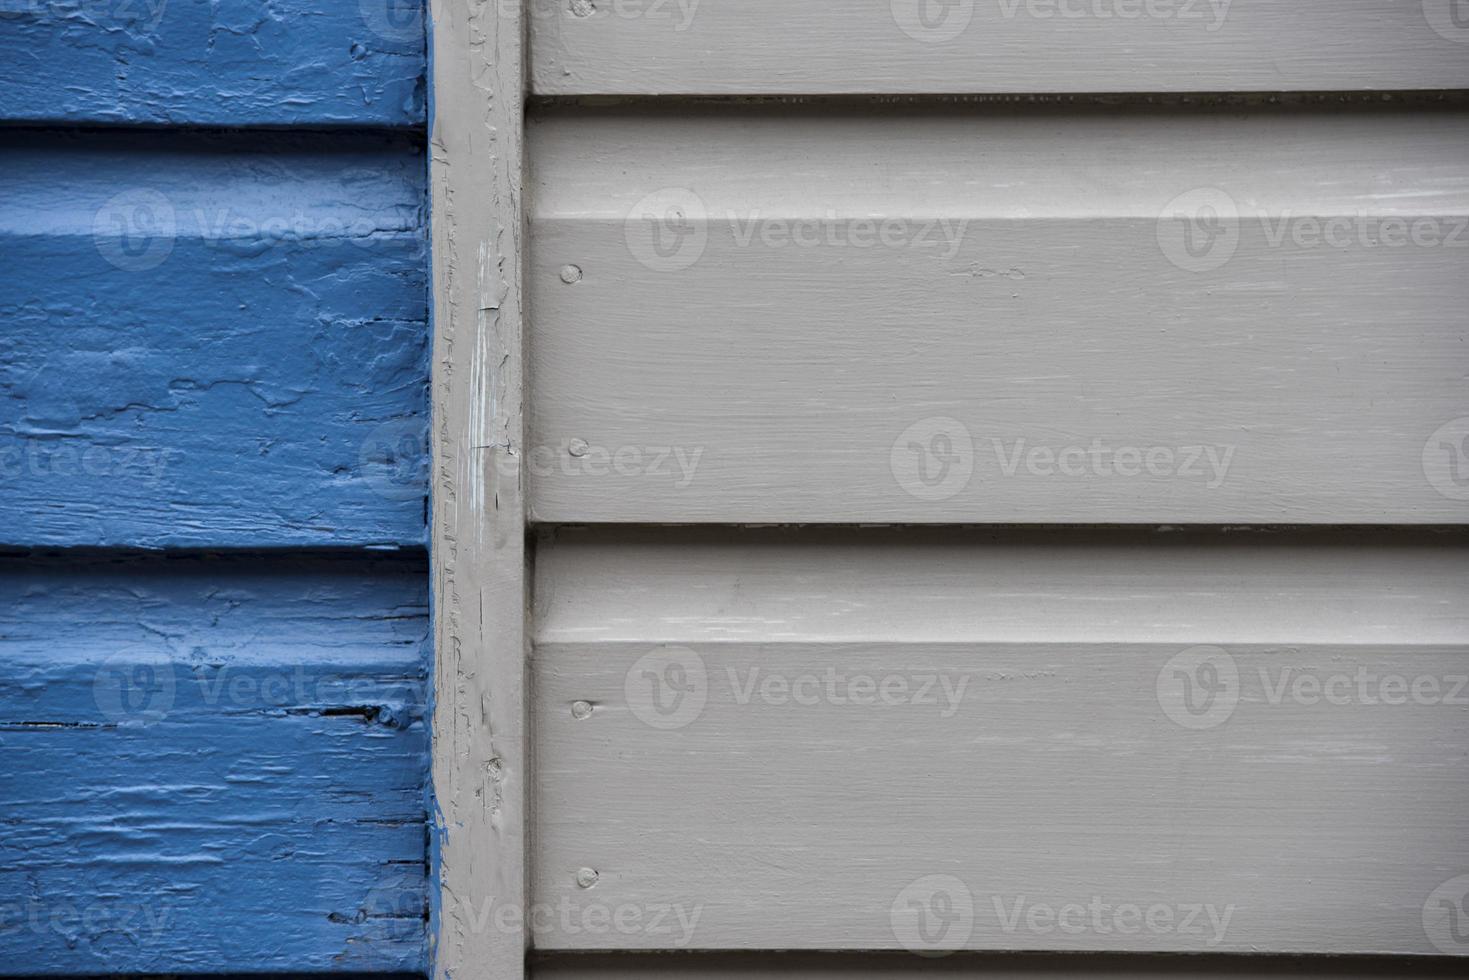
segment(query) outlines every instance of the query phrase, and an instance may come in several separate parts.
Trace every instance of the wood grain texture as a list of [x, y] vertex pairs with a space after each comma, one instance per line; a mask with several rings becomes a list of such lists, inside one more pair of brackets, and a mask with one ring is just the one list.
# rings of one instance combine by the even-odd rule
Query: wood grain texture
[[1322, 91], [1462, 88], [1469, 84], [1469, 64], [1463, 45], [1469, 32], [1452, 0], [1300, 0], [1290, 3], [1256, 0], [890, 0], [854, 4], [840, 0], [670, 0], [666, 3], [611, 0], [576, 5], [542, 0], [532, 6], [533, 88], [540, 95], [660, 94], [813, 94]]
[[537, 759], [534, 900], [548, 910], [534, 938], [539, 949], [944, 949], [1469, 954], [1438, 908], [1469, 884], [1466, 760], [1469, 756], [1469, 568], [1461, 537], [1402, 533], [1333, 540], [1325, 535], [986, 533], [852, 532], [559, 532], [538, 550], [534, 678]]
[[313, 0], [211, 0], [5, 0], [0, 5], [0, 63], [7, 66], [5, 85], [0, 87], [0, 120], [63, 124], [260, 125], [287, 126], [422, 126], [425, 118], [423, 0], [346, 0], [324, 4]]
[[520, 3], [436, 4], [433, 11], [434, 110], [430, 127], [434, 249], [433, 466], [431, 543], [436, 648], [432, 785], [436, 804], [432, 973], [437, 978], [523, 977], [527, 936], [522, 920], [498, 916], [503, 908], [525, 914], [528, 760], [525, 677], [528, 655], [523, 446], [522, 339], [524, 22]]
[[0, 821], [0, 955], [7, 973], [51, 975], [423, 970], [426, 953], [426, 587], [423, 560], [289, 557], [173, 558], [6, 559], [0, 567]]
[[1336, 109], [1313, 106], [1232, 112], [1116, 107], [753, 107], [687, 112], [626, 109], [552, 111], [533, 123], [532, 376], [531, 515], [540, 522], [770, 523], [791, 522], [1452, 523], [1469, 516], [1469, 408], [1463, 381], [1469, 366], [1463, 310], [1469, 289], [1469, 114], [1453, 109]]
[[538, 980], [754, 980], [774, 975], [800, 980], [898, 980], [934, 976], [981, 978], [988, 980], [1083, 980], [1087, 978], [1148, 978], [1152, 980], [1236, 980], [1315, 977], [1333, 980], [1364, 980], [1368, 978], [1461, 977], [1464, 964], [1450, 960], [1339, 957], [1108, 955], [958, 955], [942, 959], [920, 958], [900, 953], [778, 953], [738, 954], [550, 954], [537, 957], [531, 973]]
[[824, 643], [893, 642], [955, 643], [975, 640], [1187, 644], [1205, 636], [1222, 643], [1264, 644], [1272, 642], [1453, 645], [1464, 637], [1469, 564], [1457, 533], [1399, 530], [1234, 531], [887, 529], [720, 530], [564, 529], [548, 531], [537, 552], [535, 636], [539, 643], [720, 642], [757, 643], [788, 638]]
[[422, 546], [425, 536], [428, 328], [422, 143], [406, 137], [363, 136], [151, 134], [146, 140], [121, 132], [68, 133], [10, 130], [0, 136], [0, 165], [8, 176], [0, 216], [0, 313], [6, 321], [0, 361], [0, 541], [18, 546], [229, 547]]

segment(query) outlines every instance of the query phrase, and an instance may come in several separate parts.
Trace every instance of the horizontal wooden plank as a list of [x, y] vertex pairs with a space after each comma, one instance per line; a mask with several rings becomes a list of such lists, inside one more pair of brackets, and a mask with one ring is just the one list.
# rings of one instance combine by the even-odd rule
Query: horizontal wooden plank
[[666, 532], [610, 528], [550, 531], [537, 553], [535, 637], [544, 643], [719, 642], [760, 643], [787, 637], [813, 643], [1019, 641], [1188, 644], [1206, 637], [1219, 643], [1402, 643], [1452, 645], [1463, 639], [1469, 615], [1462, 602], [1469, 588], [1469, 558], [1459, 533], [1399, 530], [1234, 531], [861, 529], [746, 530], [686, 529]]
[[1204, 534], [982, 535], [948, 532], [676, 534], [560, 533], [538, 552], [534, 708], [537, 735], [535, 899], [546, 911], [535, 931], [538, 949], [758, 949], [1063, 950], [1464, 955], [1469, 952], [1445, 913], [1469, 891], [1469, 601], [1469, 555], [1460, 536], [1343, 537]]
[[0, 213], [0, 243], [7, 259], [0, 277], [0, 308], [8, 325], [0, 345], [0, 394], [11, 408], [0, 418], [0, 542], [13, 545], [163, 547], [422, 546], [425, 526], [428, 344], [422, 146], [408, 138], [157, 135], [144, 142], [122, 133], [60, 134], [12, 130], [0, 135], [0, 163], [8, 178]]
[[1254, 978], [1329, 978], [1333, 980], [1364, 980], [1368, 978], [1461, 977], [1464, 964], [1452, 960], [1416, 958], [1410, 961], [1392, 958], [1324, 957], [1113, 955], [960, 955], [939, 959], [877, 953], [794, 953], [736, 954], [543, 954], [532, 963], [535, 980], [616, 980], [642, 978], [653, 980], [755, 980], [773, 975], [800, 980], [898, 980], [934, 976], [985, 978], [989, 980], [1072, 980], [1076, 978], [1149, 978], [1153, 980], [1248, 980]]
[[1463, 56], [1469, 29], [1454, 0], [1295, 0], [915, 0], [893, 0], [855, 5], [841, 0], [686, 0], [565, 3], [540, 0], [532, 4], [533, 90], [542, 95], [698, 94], [1212, 92], [1437, 89], [1469, 87], [1469, 60]]
[[421, 971], [425, 965], [426, 779], [428, 736], [423, 716], [427, 626], [426, 576], [422, 560], [174, 557], [141, 560], [5, 561], [0, 564], [0, 745], [6, 761], [0, 768], [0, 955], [7, 971], [26, 974]]
[[275, 0], [267, 5], [251, 0], [0, 0], [0, 63], [11, 66], [0, 94], [0, 121], [198, 125], [355, 126], [422, 126], [425, 118], [424, 0], [366, 0], [325, 4], [310, 0]]
[[1469, 517], [1466, 323], [1459, 312], [1469, 298], [1469, 117], [1461, 110], [1289, 109], [1228, 114], [1145, 108], [944, 108], [735, 107], [696, 114], [636, 109], [550, 112], [532, 124], [532, 450], [527, 462], [534, 519], [545, 522], [768, 523], [789, 522], [1450, 523]]

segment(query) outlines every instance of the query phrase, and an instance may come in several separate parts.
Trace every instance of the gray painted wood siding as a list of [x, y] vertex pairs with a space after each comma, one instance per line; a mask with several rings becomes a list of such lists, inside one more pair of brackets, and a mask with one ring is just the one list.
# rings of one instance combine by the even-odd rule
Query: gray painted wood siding
[[1469, 20], [1454, 0], [963, 0], [576, 0], [532, 0], [533, 91], [541, 95], [581, 95], [1201, 92], [1449, 89], [1469, 86]]
[[978, 975], [1040, 978], [1450, 975], [1469, 943], [1469, 538], [1469, 337], [1469, 30], [1458, 2], [1199, 0], [576, 1], [476, 8], [435, 37], [443, 138], [436, 138], [439, 465], [435, 526], [441, 649], [435, 782], [447, 806], [438, 975], [704, 977]]
[[1465, 311], [1469, 291], [1469, 113], [1427, 105], [1383, 109], [1310, 102], [1290, 108], [1231, 111], [1137, 107], [737, 108], [699, 112], [601, 109], [549, 114], [532, 124], [531, 289], [531, 515], [542, 522], [1225, 523], [1448, 523], [1469, 515], [1459, 441], [1469, 435]]
[[1432, 954], [1457, 951], [1437, 903], [1468, 882], [1462, 844], [1469, 838], [1469, 609], [1461, 536], [1374, 533], [1349, 544], [1321, 534], [949, 532], [679, 532], [562, 531], [539, 547], [534, 662], [537, 848], [531, 896], [547, 908], [624, 910], [627, 919], [595, 929], [574, 914], [548, 917], [534, 937], [538, 949], [939, 949]]
[[1399, 980], [1409, 972], [1416, 977], [1461, 977], [1462, 963], [1417, 959], [1409, 965], [1400, 960], [1380, 958], [1235, 956], [1085, 955], [958, 955], [944, 959], [919, 958], [903, 954], [798, 953], [702, 954], [545, 954], [535, 959], [530, 974], [538, 980], [761, 980], [773, 976], [802, 980], [908, 980], [938, 976], [981, 980], [1276, 980], [1304, 978], [1339, 980]]

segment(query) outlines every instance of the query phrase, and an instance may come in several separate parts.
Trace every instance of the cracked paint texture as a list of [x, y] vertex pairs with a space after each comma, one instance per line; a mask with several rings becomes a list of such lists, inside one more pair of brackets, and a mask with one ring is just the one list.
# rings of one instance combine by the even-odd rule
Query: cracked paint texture
[[422, 0], [0, 0], [0, 123], [0, 217], [0, 755], [0, 970], [10, 975], [420, 973], [427, 967], [427, 560], [427, 289]]
[[0, 323], [0, 543], [25, 546], [215, 547], [419, 547], [425, 528], [428, 345], [423, 143], [407, 135], [201, 134], [0, 130], [0, 168], [8, 177], [0, 209]]
[[423, 558], [354, 556], [97, 556], [0, 560], [0, 879], [0, 957], [9, 973], [421, 970], [424, 966], [427, 581]]
[[7, 65], [6, 82], [0, 89], [0, 120], [42, 122], [216, 125], [341, 126], [421, 126], [425, 120], [423, 0], [343, 0], [326, 4], [310, 0], [0, 0], [0, 64]]
[[0, 0], [0, 155], [0, 700], [0, 972], [32, 975], [422, 973], [427, 965], [428, 589], [425, 538], [428, 352], [422, 0]]

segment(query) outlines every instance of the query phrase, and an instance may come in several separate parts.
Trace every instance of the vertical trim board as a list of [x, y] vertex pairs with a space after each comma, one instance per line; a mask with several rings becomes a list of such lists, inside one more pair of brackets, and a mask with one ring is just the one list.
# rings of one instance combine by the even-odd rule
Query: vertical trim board
[[524, 26], [520, 2], [445, 3], [433, 5], [431, 161], [434, 289], [432, 555], [436, 649], [433, 766], [437, 834], [434, 975], [440, 978], [488, 977], [507, 980], [523, 976], [527, 936], [516, 918], [498, 913], [524, 908], [527, 764], [525, 687], [527, 597], [524, 504], [520, 463], [523, 432], [521, 341], [523, 312], [521, 295]]

